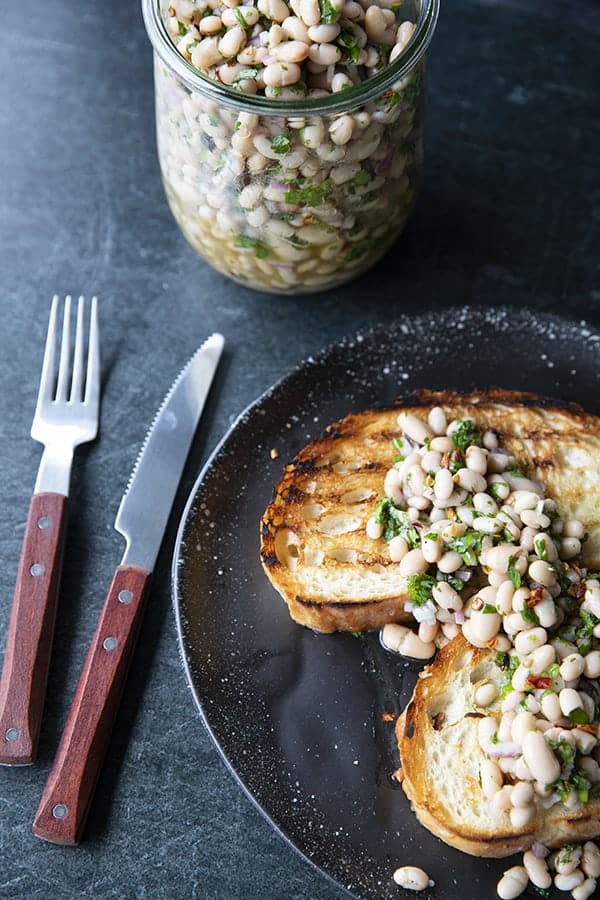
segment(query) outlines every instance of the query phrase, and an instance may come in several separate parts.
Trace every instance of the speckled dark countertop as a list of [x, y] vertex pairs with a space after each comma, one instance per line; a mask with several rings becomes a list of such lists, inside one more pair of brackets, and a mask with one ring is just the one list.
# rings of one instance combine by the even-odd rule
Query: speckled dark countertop
[[[431, 52], [426, 181], [421, 199], [404, 238], [378, 267], [351, 286], [323, 295], [285, 300], [246, 291], [208, 269], [185, 243], [166, 208], [155, 155], [151, 55], [137, 3], [76, 4], [67, 0], [23, 1], [3, 8], [0, 36], [0, 172], [0, 385], [0, 500], [2, 508], [0, 588], [0, 638], [3, 648], [27, 506], [40, 452], [29, 437], [49, 299], [53, 292], [97, 292], [101, 299], [104, 395], [100, 440], [77, 454], [72, 483], [73, 505], [39, 764], [25, 769], [0, 769], [0, 897], [18, 898], [341, 898], [343, 894], [307, 865], [269, 828], [226, 771], [200, 723], [179, 662], [170, 597], [170, 563], [177, 521], [199, 465], [240, 410], [300, 359], [345, 334], [405, 312], [465, 303], [514, 303], [600, 322], [600, 7], [592, 0], [571, 4], [533, 0], [457, 0], [445, 4]], [[118, 501], [143, 434], [165, 390], [186, 357], [215, 328], [227, 335], [227, 352], [190, 460], [158, 563], [143, 633], [82, 846], [75, 850], [36, 841], [30, 827], [103, 596], [122, 545], [112, 526]]]

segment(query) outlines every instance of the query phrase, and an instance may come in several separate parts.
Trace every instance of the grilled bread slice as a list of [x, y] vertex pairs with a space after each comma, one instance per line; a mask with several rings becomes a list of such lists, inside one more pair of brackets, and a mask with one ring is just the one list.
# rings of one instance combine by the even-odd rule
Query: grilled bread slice
[[396, 417], [403, 409], [425, 418], [432, 406], [442, 406], [449, 420], [472, 416], [480, 428], [497, 430], [501, 446], [515, 454], [523, 471], [544, 483], [547, 495], [555, 499], [563, 516], [581, 519], [591, 536], [584, 548], [585, 561], [594, 568], [600, 561], [600, 420], [575, 405], [562, 405], [528, 393], [491, 390], [467, 394], [421, 391], [408, 406], [356, 412], [329, 426], [322, 437], [308, 444], [285, 469], [261, 522], [261, 558], [266, 575], [287, 603], [292, 619], [321, 632], [360, 631], [410, 619], [404, 608], [407, 581], [398, 574], [398, 564], [391, 562], [385, 541], [368, 539], [364, 527], [383, 494], [383, 479], [393, 460], [392, 438], [400, 433]]
[[411, 700], [396, 725], [401, 764], [402, 785], [420, 822], [446, 843], [468, 854], [483, 857], [504, 857], [527, 849], [536, 841], [550, 847], [587, 840], [600, 834], [600, 797], [593, 797], [578, 811], [569, 811], [560, 801], [546, 810], [541, 809], [533, 821], [520, 830], [513, 827], [506, 812], [498, 819], [491, 815], [479, 782], [480, 767], [486, 756], [478, 742], [478, 723], [481, 716], [492, 715], [500, 719], [500, 700], [485, 709], [478, 708], [473, 700], [477, 685], [487, 681], [502, 686], [502, 671], [494, 663], [495, 651], [474, 649], [460, 634], [441, 650], [434, 661], [421, 672]]

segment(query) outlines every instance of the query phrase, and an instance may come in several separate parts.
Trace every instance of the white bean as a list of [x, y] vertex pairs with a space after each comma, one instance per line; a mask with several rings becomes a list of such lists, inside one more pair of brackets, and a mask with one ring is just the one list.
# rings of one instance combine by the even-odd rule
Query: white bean
[[587, 900], [595, 894], [597, 885], [596, 879], [592, 878], [588, 878], [571, 891], [573, 900]]
[[571, 519], [566, 521], [565, 520], [563, 532], [564, 537], [571, 538], [576, 538], [580, 540], [585, 536], [585, 528], [582, 522], [576, 519]]
[[474, 445], [472, 445], [467, 448], [465, 457], [466, 464], [468, 469], [473, 471], [478, 474], [485, 475], [487, 468], [487, 452], [481, 448]]
[[535, 559], [529, 566], [528, 572], [530, 579], [543, 585], [546, 587], [552, 586], [556, 581], [556, 574], [554, 569], [546, 562], [540, 559]]
[[489, 799], [503, 787], [503, 776], [498, 766], [493, 760], [486, 759], [482, 761], [480, 768], [480, 775], [482, 791], [485, 797]]
[[[511, 727], [511, 731], [510, 738], [516, 743], [522, 745], [523, 740], [527, 732], [536, 730], [536, 717], [530, 712], [522, 711], [515, 715]], [[513, 800], [513, 805], [521, 805], [519, 804]]]
[[421, 544], [421, 549], [424, 557], [428, 563], [435, 563], [439, 561], [442, 555], [442, 541], [437, 535], [434, 537], [423, 536]]
[[381, 639], [384, 647], [395, 652], [399, 652], [399, 649], [405, 637], [409, 630], [408, 628], [397, 623], [388, 623], [383, 628], [381, 632]]
[[461, 568], [463, 564], [462, 556], [458, 553], [454, 551], [447, 551], [442, 555], [437, 564], [439, 570], [445, 574], [449, 574], [454, 572]]
[[584, 673], [587, 678], [596, 678], [600, 677], [600, 650], [593, 650], [584, 657]]
[[409, 550], [408, 544], [402, 536], [398, 535], [390, 540], [388, 547], [390, 558], [392, 561], [398, 563], [402, 561], [407, 554]]
[[474, 700], [476, 705], [483, 708], [490, 706], [498, 696], [497, 688], [491, 681], [478, 686], [474, 693]]
[[549, 872], [545, 859], [536, 857], [532, 851], [528, 849], [523, 856], [523, 864], [532, 883], [540, 889], [545, 890], [551, 886], [552, 882], [552, 877]]
[[545, 530], [550, 526], [551, 522], [550, 518], [544, 514], [533, 510], [525, 509], [520, 515], [522, 522], [526, 525], [530, 527]]
[[450, 609], [455, 611], [462, 609], [463, 603], [460, 596], [451, 585], [443, 581], [439, 581], [432, 591], [433, 598], [437, 605], [446, 610]]
[[555, 857], [554, 864], [555, 869], [559, 874], [568, 875], [576, 870], [579, 866], [582, 855], [582, 848], [566, 845], [559, 850]]
[[468, 468], [460, 468], [454, 477], [454, 480], [459, 486], [472, 493], [479, 493], [485, 491], [487, 483], [484, 477], [475, 471]]
[[486, 516], [480, 516], [474, 519], [473, 526], [474, 530], [488, 534], [494, 534], [499, 533], [502, 529], [502, 522], [494, 518]]
[[306, 59], [309, 54], [309, 48], [303, 41], [290, 41], [288, 40], [272, 49], [271, 54], [278, 62], [289, 63], [299, 63]]
[[399, 569], [400, 575], [408, 577], [415, 574], [427, 572], [428, 564], [419, 548], [415, 548], [407, 553], [400, 562]]
[[418, 417], [410, 413], [403, 412], [398, 415], [398, 425], [406, 435], [414, 441], [420, 444], [425, 444], [426, 439], [430, 439], [434, 437], [433, 431], [428, 424]]
[[531, 664], [531, 672], [535, 675], [540, 675], [554, 663], [556, 658], [556, 652], [553, 646], [547, 643], [542, 646], [538, 647], [532, 651], [529, 657], [529, 661]]
[[593, 841], [589, 841], [583, 844], [582, 853], [581, 865], [584, 872], [588, 877], [595, 878], [600, 877], [600, 851], [597, 845]]
[[222, 61], [223, 58], [219, 50], [218, 41], [217, 37], [206, 37], [197, 46], [193, 48], [191, 55], [191, 60], [194, 66], [203, 69], [207, 69], [216, 64]]
[[575, 690], [571, 688], [563, 688], [559, 694], [559, 700], [562, 712], [566, 717], [576, 709], [583, 709], [582, 699], [579, 693]]
[[297, 83], [301, 77], [301, 70], [298, 64], [292, 63], [285, 64], [279, 63], [273, 63], [268, 65], [264, 68], [262, 73], [265, 84], [272, 87], [288, 86]]
[[304, 23], [309, 27], [318, 25], [321, 20], [320, 10], [318, 0], [300, 0], [299, 9], [299, 16]]
[[[516, 830], [520, 830], [524, 828], [534, 819], [536, 811], [534, 805], [527, 805], [525, 806], [516, 806], [511, 809], [509, 813], [511, 824]], [[514, 793], [514, 788], [510, 798]]]
[[441, 407], [438, 406], [431, 409], [428, 415], [428, 424], [436, 436], [445, 436], [447, 425], [447, 421], [445, 413]]
[[578, 555], [581, 551], [581, 543], [579, 539], [572, 537], [566, 537], [561, 540], [559, 554], [562, 559], [570, 559]]
[[431, 450], [423, 454], [421, 461], [421, 465], [424, 471], [428, 473], [435, 472], [441, 468], [441, 461], [442, 455], [439, 451]]
[[562, 718], [562, 712], [557, 694], [553, 692], [543, 694], [540, 702], [543, 715], [551, 722], [555, 722]]
[[426, 872], [420, 868], [412, 866], [403, 866], [394, 871], [393, 875], [393, 879], [396, 884], [401, 887], [408, 890], [419, 891], [425, 890], [431, 884], [430, 879]]
[[436, 648], [433, 642], [426, 643], [422, 641], [416, 633], [408, 629], [398, 649], [399, 653], [406, 656], [417, 659], [429, 659], [434, 655]]
[[472, 611], [469, 623], [470, 627], [468, 630], [477, 642], [476, 646], [485, 645], [497, 635], [502, 621], [500, 616], [496, 613], [485, 613], [478, 611]]
[[435, 640], [439, 631], [439, 623], [429, 624], [423, 622], [419, 624], [418, 633], [418, 637], [424, 644], [428, 644]]
[[473, 505], [476, 510], [486, 515], [495, 515], [498, 511], [498, 507], [495, 501], [488, 493], [482, 492], [476, 492], [473, 497]]
[[382, 537], [384, 528], [382, 524], [377, 521], [372, 515], [368, 520], [366, 526], [366, 533], [368, 537], [374, 540], [380, 539]]
[[544, 737], [538, 730], [525, 733], [522, 746], [524, 760], [535, 779], [546, 785], [555, 782], [560, 776], [560, 764]]
[[260, 12], [267, 18], [275, 22], [283, 22], [289, 15], [289, 10], [286, 4], [281, 0], [258, 0], [257, 6]]
[[451, 439], [445, 436], [438, 435], [432, 439], [430, 445], [431, 449], [438, 451], [442, 453], [450, 452], [455, 448]]
[[501, 900], [514, 900], [522, 894], [527, 886], [529, 879], [526, 869], [520, 866], [515, 866], [510, 869], [505, 871], [497, 886], [497, 892]]
[[444, 500], [449, 499], [453, 492], [454, 486], [452, 475], [448, 469], [443, 468], [436, 472], [434, 483], [434, 492], [437, 499]]
[[397, 469], [393, 468], [387, 471], [384, 481], [383, 489], [386, 496], [393, 500], [396, 504], [402, 504], [404, 500], [404, 497], [402, 489], [402, 477], [400, 472]]
[[585, 668], [585, 658], [578, 653], [574, 653], [564, 658], [560, 666], [560, 676], [566, 681], [575, 681], [581, 676]]
[[308, 30], [308, 36], [310, 40], [315, 43], [332, 43], [338, 36], [341, 30], [339, 24], [322, 24], [310, 27]]
[[535, 627], [529, 630], [520, 632], [516, 637], [514, 641], [515, 648], [520, 655], [524, 656], [530, 653], [534, 650], [546, 644], [547, 636], [546, 630], [540, 627]]
[[580, 869], [575, 869], [574, 871], [568, 874], [557, 874], [554, 878], [554, 883], [558, 890], [565, 891], [572, 891], [584, 882], [585, 878]]

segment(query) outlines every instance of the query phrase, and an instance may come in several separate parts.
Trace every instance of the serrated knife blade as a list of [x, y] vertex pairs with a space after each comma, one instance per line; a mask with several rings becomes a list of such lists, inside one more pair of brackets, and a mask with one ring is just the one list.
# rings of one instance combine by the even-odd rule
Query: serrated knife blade
[[213, 334], [192, 357], [176, 379], [160, 407], [149, 429], [135, 464], [116, 517], [114, 528], [126, 538], [126, 549], [121, 564], [152, 570], [158, 553], [173, 501], [198, 421], [202, 412], [225, 340], [220, 334]]
[[105, 756], [141, 623], [145, 596], [185, 463], [224, 344], [223, 336], [214, 333], [193, 356], [178, 376], [161, 405], [144, 441], [116, 517], [115, 529], [125, 537], [126, 547], [122, 561], [115, 571], [78, 683], [56, 755], [33, 824], [34, 835], [61, 844], [78, 844], [84, 827], [99, 773]]

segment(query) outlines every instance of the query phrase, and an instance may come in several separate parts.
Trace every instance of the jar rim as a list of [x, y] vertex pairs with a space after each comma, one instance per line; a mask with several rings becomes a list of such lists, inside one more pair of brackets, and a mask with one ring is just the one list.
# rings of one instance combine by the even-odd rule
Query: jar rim
[[367, 80], [341, 92], [322, 97], [289, 101], [244, 94], [204, 75], [181, 55], [169, 35], [160, 10], [160, 0], [142, 0], [142, 9], [145, 27], [154, 50], [163, 63], [183, 81], [187, 87], [209, 99], [229, 108], [245, 112], [270, 116], [330, 115], [345, 112], [376, 98], [414, 68], [424, 55], [429, 46], [438, 20], [440, 0], [422, 0], [414, 33], [407, 45], [394, 62]]

